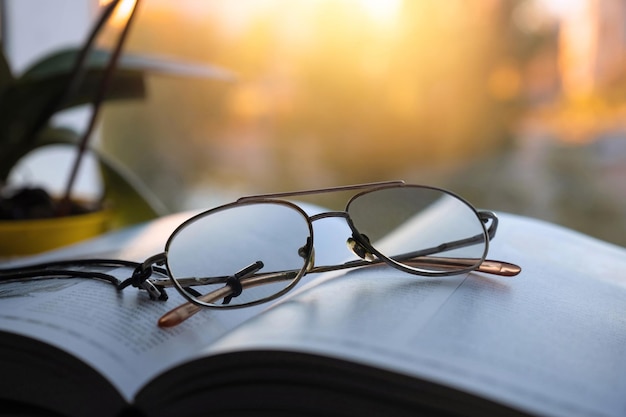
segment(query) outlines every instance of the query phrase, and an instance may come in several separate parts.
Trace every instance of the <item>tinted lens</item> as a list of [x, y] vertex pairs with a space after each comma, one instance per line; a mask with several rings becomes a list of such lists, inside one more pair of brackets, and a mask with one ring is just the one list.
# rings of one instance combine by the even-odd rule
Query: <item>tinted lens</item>
[[[288, 290], [302, 274], [312, 242], [310, 225], [305, 215], [298, 209], [286, 203], [264, 202], [260, 203], [233, 204], [203, 214], [182, 225], [171, 237], [167, 247], [168, 269], [187, 296], [208, 304], [218, 306], [238, 306], [258, 303]], [[215, 294], [210, 297], [202, 297], [226, 286], [228, 278], [237, 274], [243, 289], [239, 296], [224, 300], [224, 294]], [[259, 262], [263, 263], [261, 267], [254, 267]], [[237, 286], [231, 279], [231, 285]]]
[[401, 268], [410, 271], [432, 275], [458, 273], [473, 269], [482, 262], [487, 250], [487, 238], [485, 229], [476, 212], [467, 202], [443, 190], [417, 186], [404, 186], [370, 191], [356, 196], [349, 204], [347, 209], [353, 226], [359, 233], [366, 235], [378, 256], [384, 255]]

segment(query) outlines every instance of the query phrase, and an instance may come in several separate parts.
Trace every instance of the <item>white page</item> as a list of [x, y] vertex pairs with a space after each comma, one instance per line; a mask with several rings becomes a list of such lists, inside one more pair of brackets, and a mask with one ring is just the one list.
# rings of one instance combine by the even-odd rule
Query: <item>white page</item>
[[497, 238], [492, 243], [489, 258], [519, 263], [524, 271], [514, 279], [476, 274], [436, 280], [408, 275], [385, 267], [370, 268], [326, 278], [264, 314], [248, 322], [216, 344], [211, 352], [256, 348], [289, 349], [347, 358], [434, 380], [497, 400], [514, 407], [548, 416], [622, 416], [626, 414], [626, 304], [626, 251], [537, 221], [502, 214]]
[[[68, 351], [93, 367], [111, 381], [128, 402], [143, 384], [157, 374], [185, 359], [246, 319], [260, 311], [261, 307], [235, 311], [203, 311], [175, 328], [162, 329], [157, 326], [157, 319], [166, 312], [185, 301], [174, 289], [168, 289], [169, 300], [165, 302], [151, 301], [145, 291], [139, 291], [131, 287], [119, 292], [109, 283], [85, 279], [52, 279], [38, 282], [26, 281], [0, 284], [0, 330], [21, 334], [39, 339]], [[33, 257], [6, 262], [0, 266], [5, 267], [57, 259], [74, 259], [82, 257], [99, 257], [139, 261], [162, 251], [169, 234], [192, 213], [182, 213], [103, 236], [92, 241]], [[122, 280], [129, 277], [133, 269], [119, 268], [108, 272]]]
[[[206, 309], [174, 328], [164, 329], [157, 327], [157, 319], [166, 312], [185, 301], [174, 289], [168, 289], [169, 298], [166, 302], [150, 301], [145, 291], [128, 288], [120, 293], [109, 283], [83, 279], [52, 279], [38, 282], [26, 281], [0, 284], [0, 330], [30, 336], [62, 348], [89, 364], [110, 380], [129, 402], [143, 384], [161, 372], [193, 356], [230, 330], [267, 307], [263, 305], [226, 311], [219, 311]], [[182, 221], [190, 217], [192, 213], [183, 213], [103, 236], [93, 241], [31, 258], [5, 262], [0, 267], [6, 267], [58, 259], [75, 259], [79, 257], [100, 257], [139, 261], [162, 251], [169, 235]], [[328, 219], [320, 228], [318, 256], [332, 262], [346, 257], [345, 240], [345, 222], [341, 219]], [[130, 276], [132, 269], [120, 268], [109, 272], [122, 280]], [[307, 205], [309, 211], [319, 211], [319, 208]]]
[[3, 284], [0, 288], [0, 330], [8, 331], [33, 337], [64, 349], [89, 364], [111, 381], [127, 400], [131, 400], [137, 390], [150, 378], [189, 356], [255, 313], [255, 308], [231, 312], [215, 311], [203, 311], [179, 326], [169, 329], [157, 328], [157, 319], [176, 304], [184, 302], [181, 296], [170, 291], [170, 299], [166, 302], [157, 302], [149, 300], [145, 292], [139, 292], [131, 288], [119, 293], [108, 283], [80, 279], [68, 280], [55, 279], [36, 284], [15, 283]]

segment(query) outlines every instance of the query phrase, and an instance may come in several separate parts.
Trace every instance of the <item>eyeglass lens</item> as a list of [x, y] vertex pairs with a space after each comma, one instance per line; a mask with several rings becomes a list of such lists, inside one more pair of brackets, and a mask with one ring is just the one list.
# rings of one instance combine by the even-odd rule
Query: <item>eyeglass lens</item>
[[[259, 285], [249, 283], [240, 295], [229, 300], [229, 306], [235, 306], [253, 303], [270, 297], [287, 289], [303, 270], [306, 262], [306, 251], [310, 249], [311, 236], [309, 223], [305, 215], [293, 206], [272, 202], [259, 202], [251, 204], [232, 205], [200, 215], [173, 234], [167, 246], [168, 267], [171, 275], [184, 287], [191, 277], [201, 281], [206, 278], [213, 279], [204, 286], [192, 281], [193, 289], [203, 295], [224, 287], [228, 278], [240, 272], [244, 275], [244, 281], [263, 274], [289, 271], [289, 274], [278, 274], [276, 281]], [[209, 304], [222, 305], [222, 297], [217, 300], [204, 300]], [[186, 291], [190, 297], [202, 300], [199, 295]], [[252, 267], [260, 261], [262, 266]]]
[[[487, 239], [485, 229], [475, 210], [463, 200], [442, 190], [418, 186], [406, 186], [380, 189], [359, 194], [350, 201], [347, 209], [354, 228], [368, 239], [374, 249], [389, 258], [395, 259], [401, 266], [415, 272], [430, 273], [450, 273], [471, 269], [479, 265], [486, 255]], [[406, 259], [408, 254], [430, 255], [430, 258]], [[451, 260], [454, 262], [427, 262], [434, 257], [439, 257], [443, 260]]]

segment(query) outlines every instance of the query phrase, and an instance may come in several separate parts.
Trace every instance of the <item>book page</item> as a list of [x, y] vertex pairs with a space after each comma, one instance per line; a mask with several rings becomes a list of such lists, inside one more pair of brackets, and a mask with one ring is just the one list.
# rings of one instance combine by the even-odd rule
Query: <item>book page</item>
[[[165, 302], [150, 300], [146, 292], [129, 287], [119, 293], [110, 283], [86, 279], [45, 279], [47, 280], [0, 283], [0, 330], [32, 337], [63, 349], [90, 365], [108, 378], [129, 403], [141, 386], [156, 375], [197, 354], [227, 332], [267, 307], [263, 305], [226, 311], [205, 309], [178, 326], [166, 329], [157, 327], [157, 321], [164, 313], [187, 301], [173, 289], [168, 289], [169, 299]], [[82, 257], [97, 257], [141, 261], [162, 251], [169, 235], [191, 213], [183, 213], [103, 236], [93, 241], [32, 258], [3, 263], [0, 267], [5, 267], [57, 259], [74, 259]], [[320, 255], [331, 260], [346, 256], [344, 231], [336, 223], [346, 224], [342, 219], [332, 219], [322, 227]], [[131, 268], [115, 268], [106, 272], [124, 281], [133, 273]], [[334, 244], [343, 244], [344, 252], [336, 251]], [[321, 210], [317, 207], [306, 206], [309, 211]]]
[[[169, 300], [165, 302], [150, 300], [146, 292], [129, 287], [119, 293], [110, 283], [86, 279], [48, 279], [35, 282], [31, 281], [0, 283], [0, 330], [33, 337], [56, 346], [74, 355], [94, 368], [112, 382], [128, 402], [137, 390], [154, 375], [176, 364], [259, 311], [254, 308], [238, 311], [203, 311], [176, 328], [168, 329], [157, 328], [157, 319], [173, 307], [186, 301], [173, 289], [168, 289]], [[161, 251], [169, 234], [187, 215], [178, 215], [165, 218], [149, 224], [105, 236], [93, 242], [32, 258], [39, 262], [51, 259], [73, 259], [86, 256], [140, 261]], [[118, 268], [107, 272], [122, 280], [132, 275], [132, 268]]]
[[413, 276], [382, 266], [325, 276], [265, 313], [249, 321], [214, 345], [210, 353], [251, 349], [290, 350], [337, 357], [431, 380], [491, 399], [524, 411], [549, 416], [623, 416], [626, 412], [626, 302], [626, 250], [541, 222], [510, 215], [502, 215], [497, 238], [492, 241], [489, 257], [519, 264], [523, 269], [521, 275], [511, 278], [474, 273], [461, 276], [436, 279]]
[[258, 312], [258, 308], [235, 311], [203, 311], [175, 328], [165, 329], [157, 327], [157, 319], [173, 306], [184, 301], [179, 295], [171, 291], [168, 302], [150, 301], [146, 293], [131, 288], [119, 293], [108, 283], [76, 279], [54, 279], [27, 285], [23, 283], [2, 284], [0, 291], [0, 330], [33, 337], [59, 347], [86, 362], [112, 382], [128, 402], [144, 383], [155, 375], [183, 360], [209, 344], [216, 338]]

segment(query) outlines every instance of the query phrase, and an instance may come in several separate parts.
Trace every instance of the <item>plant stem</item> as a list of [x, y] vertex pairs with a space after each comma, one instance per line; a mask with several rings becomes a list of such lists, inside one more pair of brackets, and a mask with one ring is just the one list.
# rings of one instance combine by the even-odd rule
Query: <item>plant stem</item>
[[[132, 10], [120, 35], [108, 63], [97, 91], [92, 104], [92, 111], [88, 126], [81, 138], [78, 144], [77, 151], [65, 189], [65, 191], [59, 205], [59, 215], [61, 216], [69, 214], [71, 204], [71, 196], [73, 188], [80, 166], [85, 154], [89, 140], [95, 127], [100, 109], [113, 76], [124, 43], [135, 15], [139, 0], [135, 0]], [[114, 1], [112, 5], [113, 9], [119, 2]], [[112, 9], [106, 12], [110, 17]]]

